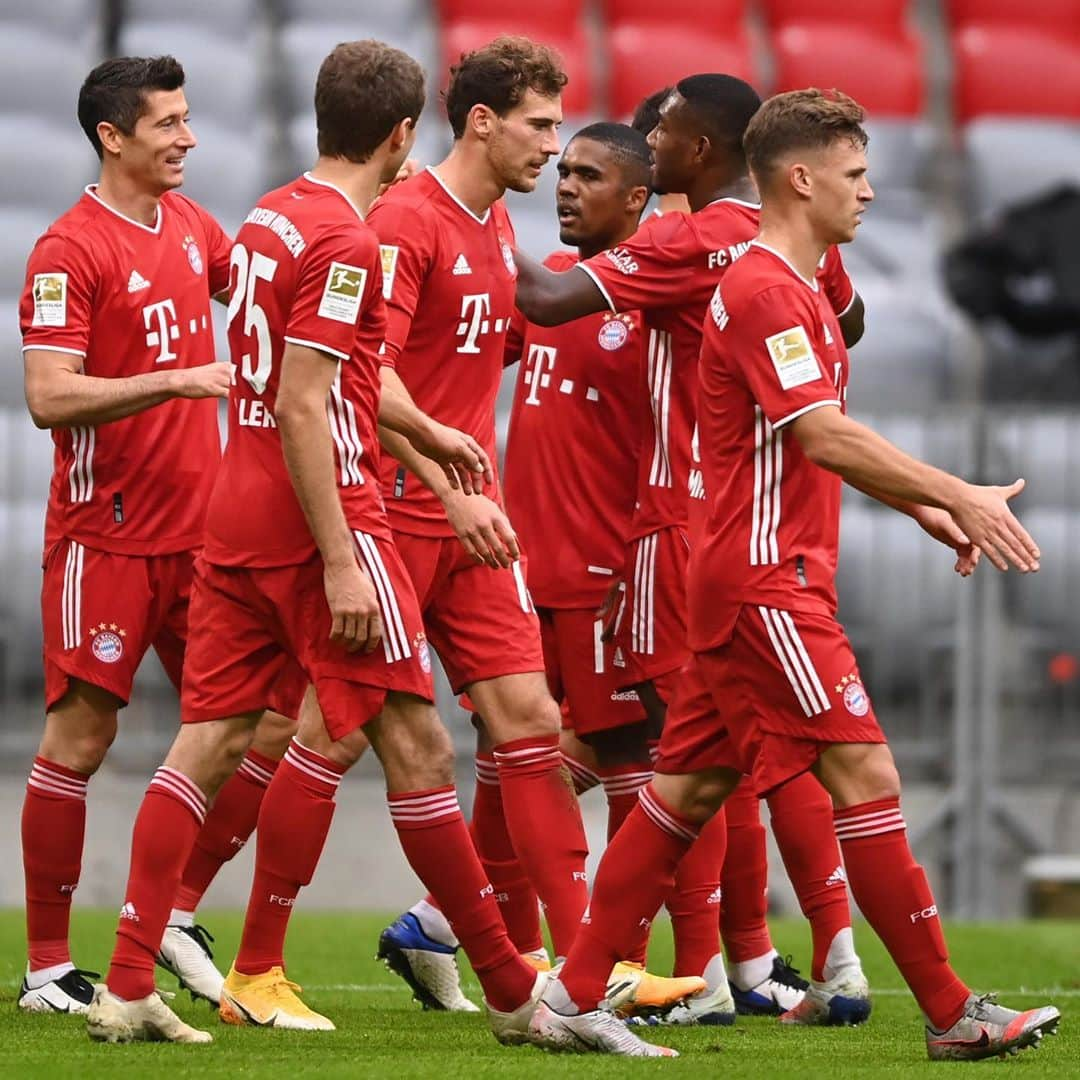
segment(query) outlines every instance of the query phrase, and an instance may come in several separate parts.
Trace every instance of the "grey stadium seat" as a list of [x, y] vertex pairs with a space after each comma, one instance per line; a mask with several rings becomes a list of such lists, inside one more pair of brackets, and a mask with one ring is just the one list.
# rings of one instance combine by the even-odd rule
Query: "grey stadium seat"
[[78, 94], [85, 77], [97, 61], [96, 45], [75, 37], [60, 36], [50, 30], [8, 22], [0, 35], [0, 101], [5, 112], [17, 112], [75, 125]]
[[16, 296], [21, 293], [24, 284], [27, 258], [33, 246], [57, 215], [30, 207], [16, 207], [0, 204], [0, 296]]
[[970, 206], [974, 214], [981, 216], [992, 214], [1013, 203], [1038, 194], [1065, 180], [1080, 185], [1080, 123], [1072, 123], [1018, 119], [985, 118], [974, 121], [965, 129], [964, 140], [968, 158], [968, 178]]
[[204, 120], [210, 120], [237, 131], [249, 131], [269, 107], [265, 97], [260, 92], [260, 64], [257, 48], [238, 47], [237, 42], [223, 37], [210, 28], [192, 27], [185, 23], [143, 23], [127, 25], [121, 32], [120, 49], [124, 54], [146, 56], [167, 53], [176, 57], [184, 67], [186, 79], [184, 90], [192, 115], [192, 126], [197, 138]]
[[992, 449], [990, 457], [991, 469], [1005, 483], [1022, 476], [1027, 483], [1018, 503], [1025, 513], [1029, 507], [1058, 507], [1080, 510], [1080, 415], [1065, 412], [1043, 415], [1030, 412], [1019, 415], [1011, 413], [995, 416], [989, 427], [988, 435]]
[[78, 201], [84, 187], [98, 178], [98, 160], [89, 142], [74, 120], [65, 124], [45, 122], [35, 117], [0, 112], [0, 205], [32, 207], [47, 213], [54, 219]]
[[1005, 579], [1011, 607], [1021, 625], [1035, 627], [1043, 631], [1056, 631], [1059, 636], [1047, 642], [1080, 651], [1080, 562], [1080, 509], [1036, 508], [1021, 512], [1023, 523], [1039, 545], [1041, 553], [1039, 573], [1027, 575], [1009, 574]]
[[870, 183], [879, 197], [895, 190], [921, 190], [926, 186], [934, 145], [933, 129], [926, 122], [902, 120], [875, 120], [866, 124], [870, 139], [867, 151]]
[[350, 0], [278, 0], [278, 6], [284, 20], [326, 21], [350, 28], [350, 32], [340, 40], [374, 37], [402, 47], [394, 38], [406, 38], [412, 28], [430, 19], [429, 6], [424, 0]]
[[16, 0], [6, 0], [0, 13], [0, 19], [5, 25], [20, 24], [33, 26], [53, 34], [60, 34], [69, 39], [74, 38], [82, 39], [91, 34], [97, 37], [103, 28], [101, 24], [103, 5], [99, 0], [52, 0], [48, 3], [34, 4], [23, 3]]
[[[279, 35], [279, 45], [282, 56], [282, 87], [289, 115], [296, 115], [312, 108], [317, 72], [324, 58], [338, 43], [365, 36], [354, 22], [298, 21], [285, 24]], [[413, 56], [429, 74], [428, 85], [429, 95], [436, 92], [434, 73], [435, 44], [432, 30], [425, 19], [401, 25], [398, 31], [382, 35], [384, 39]], [[445, 114], [441, 114], [438, 122], [445, 123]]]
[[5, 554], [5, 585], [0, 594], [0, 661], [6, 687], [24, 687], [37, 684], [41, 677], [41, 634], [40, 615], [41, 565], [46, 497], [13, 501], [0, 499], [0, 548]]
[[24, 404], [14, 404], [0, 408], [0, 498], [10, 501], [45, 502], [48, 495], [53, 463], [53, 446], [50, 432], [35, 427]]
[[[225, 4], [219, 0], [184, 0], [183, 7], [184, 24], [193, 27], [203, 27], [219, 34], [224, 34], [234, 38], [242, 38], [256, 32], [262, 25], [267, 13], [267, 5], [259, 0], [229, 0]], [[128, 24], [176, 23], [178, 14], [178, 5], [172, 0], [124, 0], [124, 21]]]

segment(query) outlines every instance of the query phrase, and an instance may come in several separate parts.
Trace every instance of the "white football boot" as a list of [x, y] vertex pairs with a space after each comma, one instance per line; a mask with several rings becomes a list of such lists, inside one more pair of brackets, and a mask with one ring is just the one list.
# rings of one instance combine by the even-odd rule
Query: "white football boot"
[[186, 1024], [172, 1011], [157, 991], [136, 1001], [123, 1001], [114, 995], [103, 984], [95, 987], [94, 998], [87, 1012], [87, 1033], [92, 1040], [113, 1043], [126, 1043], [136, 1041], [164, 1041], [182, 1043], [210, 1043], [214, 1040], [209, 1032], [193, 1028]]
[[213, 954], [208, 943], [215, 940], [204, 927], [197, 925], [187, 926], [169, 925], [166, 929], [156, 958], [158, 964], [177, 978], [181, 988], [189, 991], [193, 998], [202, 998], [217, 1007], [220, 1003], [224, 977], [213, 963]]

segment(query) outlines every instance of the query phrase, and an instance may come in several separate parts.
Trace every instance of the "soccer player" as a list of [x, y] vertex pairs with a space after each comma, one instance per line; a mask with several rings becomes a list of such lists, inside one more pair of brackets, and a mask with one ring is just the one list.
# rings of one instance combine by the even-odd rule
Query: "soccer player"
[[[216, 399], [228, 395], [231, 366], [215, 360], [209, 300], [227, 286], [230, 240], [209, 214], [179, 193], [188, 152], [197, 146], [187, 116], [183, 68], [174, 58], [110, 59], [89, 73], [79, 93], [78, 119], [101, 162], [100, 179], [41, 237], [30, 256], [20, 314], [24, 345], [26, 399], [36, 425], [52, 430], [56, 462], [47, 511], [42, 599], [46, 709], [45, 729], [28, 782], [22, 818], [29, 957], [18, 1005], [32, 1011], [86, 1012], [93, 987], [71, 961], [68, 940], [70, 906], [80, 875], [88, 784], [116, 735], [118, 711], [129, 699], [135, 671], [152, 645], [175, 685], [180, 685], [192, 567], [220, 454]], [[239, 774], [205, 824], [187, 879], [204, 886], [254, 825], [264, 775], [291, 723], [281, 716], [263, 728]], [[162, 959], [193, 991], [216, 1002], [221, 983], [192, 915], [186, 927], [170, 927], [161, 944]], [[176, 904], [193, 908], [192, 895]]]
[[[630, 535], [622, 625], [615, 637], [628, 661], [628, 683], [633, 683], [658, 727], [677, 688], [684, 690], [682, 706], [701, 702], [680, 673], [688, 653], [686, 629], [686, 575], [693, 463], [697, 355], [709, 297], [720, 277], [746, 250], [758, 224], [757, 194], [741, 147], [742, 134], [761, 101], [749, 84], [726, 75], [705, 74], [682, 79], [661, 107], [649, 139], [654, 158], [653, 179], [659, 190], [686, 194], [693, 214], [671, 213], [649, 219], [630, 241], [559, 275], [522, 259], [518, 295], [523, 310], [541, 323], [562, 322], [588, 310], [640, 307], [649, 331], [647, 380], [651, 419], [639, 464], [638, 501]], [[729, 935], [735, 963], [732, 980], [745, 1008], [800, 1009], [787, 1019], [815, 1023], [864, 1018], [868, 1011], [867, 988], [852, 944], [847, 896], [835, 874], [840, 862], [823, 790], [806, 777], [773, 796], [786, 829], [779, 830], [797, 890], [810, 917], [814, 943], [813, 977], [825, 986], [821, 1008], [808, 1010], [800, 981], [772, 950], [760, 905], [767, 870], [761, 832], [749, 820], [756, 811], [743, 800], [736, 804]], [[714, 820], [680, 870], [673, 916], [679, 939], [676, 973], [703, 973], [708, 988], [671, 1019], [731, 1023], [736, 1010], [717, 943], [715, 895], [727, 840], [724, 819]], [[824, 263], [822, 279], [852, 341], [861, 333], [862, 307], [835, 251]], [[742, 934], [734, 933], [730, 920], [744, 920]]]
[[[380, 185], [394, 176], [410, 148], [424, 99], [424, 74], [413, 59], [379, 42], [343, 43], [322, 63], [315, 93], [319, 154], [314, 170], [262, 198], [244, 222], [232, 252], [228, 334], [239, 377], [230, 402], [230, 441], [210, 499], [204, 553], [197, 565], [182, 700], [184, 726], [148, 789], [135, 823], [130, 874], [106, 985], [98, 987], [86, 1021], [92, 1039], [209, 1042], [212, 1036], [183, 1024], [153, 990], [153, 958], [176, 886], [210, 799], [236, 768], [279, 678], [298, 664], [315, 687], [325, 724], [322, 742], [293, 741], [266, 799], [293, 799], [286, 837], [267, 854], [262, 829], [254, 895], [286, 914], [293, 901], [275, 888], [277, 881], [316, 861], [342, 770], [337, 757], [362, 725], [385, 769], [391, 815], [413, 869], [436, 891], [485, 988], [493, 1027], [501, 1041], [520, 1041], [540, 980], [509, 943], [452, 790], [452, 745], [431, 704], [430, 662], [415, 597], [390, 537], [377, 478], [376, 419], [403, 432], [472, 487], [467, 469], [483, 468], [486, 460], [472, 438], [433, 422], [393, 392], [381, 392], [378, 353], [386, 329], [378, 241], [362, 217]], [[279, 964], [252, 977], [231, 971], [222, 993], [222, 1015], [266, 1025], [324, 1029], [334, 1026], [302, 1005]]]
[[971, 992], [950, 968], [936, 902], [908, 844], [899, 802], [900, 780], [836, 613], [835, 577], [841, 479], [909, 515], [958, 553], [957, 570], [970, 572], [976, 547], [1000, 569], [1038, 570], [1039, 549], [1007, 507], [1024, 481], [1005, 487], [978, 487], [913, 459], [844, 414], [849, 362], [838, 319], [815, 278], [828, 246], [851, 241], [870, 199], [861, 108], [837, 91], [803, 90], [775, 96], [750, 121], [743, 144], [762, 199], [760, 235], [724, 277], [711, 300], [701, 357], [700, 442], [709, 508], [705, 539], [693, 552], [689, 585], [692, 660], [723, 711], [723, 722], [708, 732], [667, 720], [655, 779], [605, 854], [592, 896], [592, 921], [582, 929], [558, 980], [552, 980], [531, 1022], [535, 1040], [551, 1047], [653, 1056], [666, 1051], [643, 1043], [596, 1010], [609, 962], [658, 907], [680, 859], [744, 772], [764, 792], [809, 768], [829, 790], [852, 891], [863, 913], [882, 939], [926, 1015], [926, 1045], [931, 1059], [977, 1059], [1033, 1045], [1061, 1019], [1053, 1006], [1015, 1012]]

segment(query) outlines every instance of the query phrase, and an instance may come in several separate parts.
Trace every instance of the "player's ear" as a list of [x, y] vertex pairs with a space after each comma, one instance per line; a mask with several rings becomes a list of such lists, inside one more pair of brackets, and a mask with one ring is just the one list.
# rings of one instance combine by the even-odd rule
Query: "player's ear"
[[811, 169], [805, 164], [798, 161], [787, 166], [787, 177], [792, 189], [799, 195], [808, 199], [812, 193], [813, 183]]
[[490, 107], [479, 102], [471, 108], [467, 117], [466, 130], [472, 129], [482, 140], [488, 139], [494, 130], [497, 116]]
[[408, 143], [412, 132], [415, 126], [415, 119], [407, 117], [399, 121], [393, 128], [390, 135], [390, 148], [391, 152], [395, 153]]
[[642, 213], [650, 195], [649, 188], [643, 185], [637, 185], [628, 190], [626, 198], [626, 207], [627, 211], [638, 216]]
[[119, 128], [107, 121], [100, 121], [95, 128], [104, 154], [118, 155], [120, 151], [123, 135]]

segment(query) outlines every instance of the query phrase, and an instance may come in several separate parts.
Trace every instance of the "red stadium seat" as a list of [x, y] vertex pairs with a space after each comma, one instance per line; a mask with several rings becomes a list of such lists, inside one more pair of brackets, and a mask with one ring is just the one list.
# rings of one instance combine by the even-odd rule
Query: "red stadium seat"
[[763, 0], [764, 13], [770, 26], [775, 29], [790, 23], [819, 22], [845, 23], [855, 31], [866, 30], [874, 28], [895, 29], [904, 27], [909, 0], [860, 0], [854, 6], [850, 0]]
[[753, 83], [756, 79], [748, 40], [741, 28], [736, 32], [719, 34], [700, 32], [688, 34], [685, 27], [627, 23], [614, 27], [609, 34], [610, 78], [610, 114], [615, 117], [630, 116], [641, 100], [660, 88], [692, 74], [707, 72], [726, 73]]
[[954, 29], [972, 25], [1002, 24], [1030, 28], [1039, 27], [1078, 36], [1080, 32], [1080, 0], [1009, 0], [948, 0], [947, 7], [949, 21]]
[[586, 0], [551, 0], [526, 6], [513, 3], [509, 0], [435, 0], [434, 6], [440, 22], [445, 24], [469, 21], [497, 21], [509, 16], [513, 21], [536, 30], [554, 28], [567, 31], [581, 20]]
[[[574, 24], [557, 33], [549, 29], [543, 33], [543, 42], [557, 50], [562, 58], [569, 81], [561, 99], [565, 115], [580, 115], [594, 111], [593, 89], [591, 74], [593, 63], [584, 29], [578, 24]], [[442, 26], [441, 32], [444, 66], [443, 86], [448, 76], [449, 67], [459, 61], [461, 54], [477, 49], [503, 33], [528, 33], [528, 28], [521, 25], [521, 18], [480, 20], [470, 20]]]
[[746, 16], [747, 0], [714, 0], [706, 5], [699, 0], [602, 0], [601, 5], [606, 22], [611, 26], [626, 22], [678, 24], [689, 29], [725, 30], [735, 25], [742, 26]]
[[774, 36], [776, 91], [811, 87], [836, 88], [857, 100], [873, 118], [914, 118], [922, 115], [925, 87], [920, 40], [909, 31], [887, 34], [854, 27], [848, 24], [805, 23], [782, 27]]
[[958, 121], [964, 123], [978, 116], [1019, 116], [1080, 119], [1080, 46], [1075, 39], [1062, 39], [1044, 31], [1004, 25], [994, 26], [970, 26], [953, 35], [954, 57], [954, 110]]

